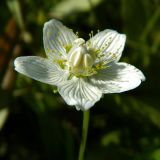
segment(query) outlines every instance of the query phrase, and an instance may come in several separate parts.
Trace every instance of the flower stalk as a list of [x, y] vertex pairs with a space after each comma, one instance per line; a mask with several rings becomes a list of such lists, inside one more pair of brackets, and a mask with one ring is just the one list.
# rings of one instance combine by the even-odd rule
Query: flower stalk
[[79, 155], [78, 160], [84, 160], [84, 155], [86, 146], [88, 131], [89, 122], [90, 114], [90, 110], [86, 110], [88, 111], [83, 111], [83, 122], [82, 133], [82, 137], [79, 151]]

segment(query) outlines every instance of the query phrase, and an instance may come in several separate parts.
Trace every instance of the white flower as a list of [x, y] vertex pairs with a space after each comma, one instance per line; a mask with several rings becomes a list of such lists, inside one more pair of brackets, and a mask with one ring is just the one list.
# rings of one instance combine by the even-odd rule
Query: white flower
[[19, 57], [14, 60], [15, 70], [25, 75], [41, 82], [56, 86], [57, 86], [59, 92], [68, 105], [75, 105], [77, 109], [86, 110], [93, 106], [101, 98], [104, 93], [118, 93], [133, 89], [140, 85], [141, 81], [146, 80], [143, 74], [140, 70], [129, 64], [121, 62], [118, 62], [121, 56], [125, 43], [126, 37], [124, 34], [120, 34], [113, 30], [107, 29], [98, 33], [94, 37], [93, 34], [87, 42], [83, 39], [74, 34], [72, 30], [67, 28], [60, 22], [54, 19], [45, 23], [43, 31], [43, 38], [44, 46], [47, 58], [43, 58], [35, 56]]

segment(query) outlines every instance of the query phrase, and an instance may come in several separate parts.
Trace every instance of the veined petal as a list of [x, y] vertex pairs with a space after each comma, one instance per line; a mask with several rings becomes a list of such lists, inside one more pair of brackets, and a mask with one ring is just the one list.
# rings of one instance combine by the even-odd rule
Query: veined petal
[[72, 44], [75, 39], [77, 39], [77, 37], [73, 32], [72, 30], [64, 26], [60, 21], [53, 19], [44, 24], [43, 33], [43, 39], [45, 51], [48, 57], [52, 59], [55, 59], [57, 57], [62, 57], [60, 56], [66, 57], [66, 47], [71, 47]]
[[130, 90], [135, 88], [139, 86], [141, 82], [145, 80], [145, 78], [143, 74], [140, 70], [133, 66], [129, 64], [125, 63], [117, 63], [112, 66], [101, 71], [97, 74], [92, 77], [91, 79], [91, 83], [96, 86], [104, 93], [118, 93]]
[[109, 62], [107, 63], [114, 62], [118, 62], [122, 54], [122, 50], [123, 51], [126, 39], [126, 38], [125, 34], [120, 34], [117, 32], [113, 30], [105, 29], [107, 30], [102, 31], [98, 33], [87, 42], [87, 45], [92, 49], [97, 50], [98, 54], [98, 58], [96, 60], [97, 63], [104, 61]]
[[70, 105], [75, 105], [77, 109], [86, 110], [93, 106], [97, 101], [99, 101], [102, 95], [102, 92], [96, 87], [95, 87], [88, 83], [89, 82], [85, 79], [73, 77], [72, 79], [65, 82], [58, 86], [58, 90], [60, 94], [69, 106]]
[[48, 59], [35, 56], [26, 56], [22, 57], [19, 57], [15, 59], [14, 63], [15, 67], [15, 70], [19, 72], [24, 75], [39, 81], [45, 83], [53, 85], [57, 85], [63, 81], [65, 79], [67, 79], [67, 73], [65, 72], [49, 60]]

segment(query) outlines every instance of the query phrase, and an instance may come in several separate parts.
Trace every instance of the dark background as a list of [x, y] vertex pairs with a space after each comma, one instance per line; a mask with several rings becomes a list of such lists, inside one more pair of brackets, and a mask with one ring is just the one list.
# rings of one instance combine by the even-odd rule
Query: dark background
[[55, 18], [60, 20], [67, 26], [75, 31], [78, 31], [80, 36], [87, 40], [92, 29], [95, 35], [98, 30], [103, 30], [107, 28], [114, 29], [127, 35], [127, 40], [121, 61], [130, 63], [143, 71], [146, 77], [146, 81], [141, 84], [139, 88], [120, 94], [108, 94], [91, 109], [91, 113], [89, 131], [86, 153], [86, 160], [160, 160], [160, 59], [160, 0], [57, 0], [1, 0], [0, 3], [0, 100], [0, 160], [73, 160], [77, 159], [78, 152], [81, 136], [82, 111], [76, 111], [75, 107], [67, 106], [58, 94], [53, 94], [53, 87], [33, 80], [15, 72], [13, 68], [13, 61], [17, 56], [28, 55], [33, 55], [44, 56], [43, 39], [42, 31], [44, 23], [50, 19]]

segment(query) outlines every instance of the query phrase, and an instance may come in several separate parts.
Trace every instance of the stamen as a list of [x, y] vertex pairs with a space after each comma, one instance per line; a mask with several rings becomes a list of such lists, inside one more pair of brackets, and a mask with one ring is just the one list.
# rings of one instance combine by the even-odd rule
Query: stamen
[[65, 68], [67, 60], [65, 59], [54, 59], [53, 62], [56, 63], [63, 69]]
[[66, 51], [66, 53], [68, 53], [72, 47], [72, 45], [68, 45], [64, 46], [64, 47]]
[[72, 79], [74, 75], [72, 74], [70, 74], [67, 79], [67, 80], [71, 80]]
[[57, 87], [54, 87], [53, 89], [53, 93], [56, 94], [58, 91]]
[[79, 32], [77, 30], [76, 35], [77, 36], [79, 37]]
[[89, 32], [89, 39], [87, 43], [88, 43], [88, 46], [92, 46], [92, 41], [91, 40], [93, 36], [93, 32], [92, 30], [90, 34]]
[[93, 29], [91, 32], [91, 37], [93, 37]]
[[112, 62], [117, 59], [118, 55], [119, 54], [112, 53], [108, 53], [108, 55], [107, 59], [104, 59], [103, 62], [105, 65], [111, 62]]

